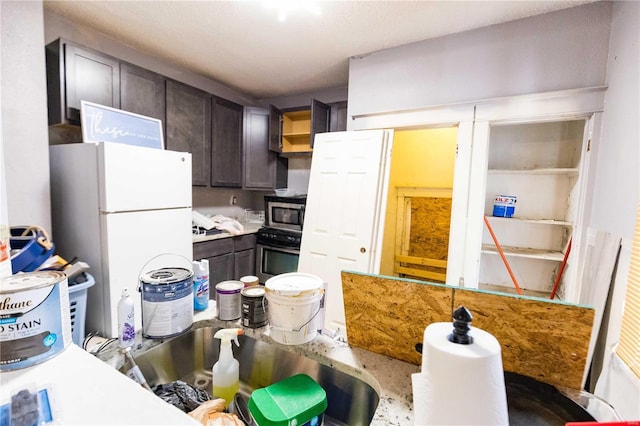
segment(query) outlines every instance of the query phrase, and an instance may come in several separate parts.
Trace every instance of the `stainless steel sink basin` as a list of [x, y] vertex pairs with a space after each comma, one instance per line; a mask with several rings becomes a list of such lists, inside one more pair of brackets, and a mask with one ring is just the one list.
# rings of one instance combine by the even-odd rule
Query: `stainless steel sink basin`
[[[316, 380], [327, 391], [328, 407], [325, 413], [325, 425], [369, 425], [379, 402], [379, 396], [370, 385], [359, 379], [329, 366], [290, 351], [277, 344], [257, 340], [245, 335], [240, 335], [240, 348], [232, 344], [234, 356], [240, 363], [240, 391], [247, 399], [253, 390], [264, 387], [298, 373], [304, 373]], [[151, 386], [182, 380], [212, 394], [211, 371], [213, 364], [218, 360], [220, 341], [212, 337], [219, 328], [215, 327], [194, 328], [184, 334], [160, 344], [134, 358]]]

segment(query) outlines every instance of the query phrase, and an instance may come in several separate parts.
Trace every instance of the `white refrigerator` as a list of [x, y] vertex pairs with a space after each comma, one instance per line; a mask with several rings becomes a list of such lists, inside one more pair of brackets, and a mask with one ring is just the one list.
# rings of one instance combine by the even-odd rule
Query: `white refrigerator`
[[104, 337], [117, 337], [117, 305], [124, 287], [134, 297], [136, 330], [142, 330], [141, 294], [138, 289], [141, 275], [152, 270], [167, 267], [179, 267], [191, 269], [192, 251], [191, 210], [192, 202], [191, 179], [191, 154], [115, 143], [80, 143], [50, 146], [50, 161], [52, 210], [52, 239], [56, 245], [56, 252], [68, 261], [76, 257], [90, 266], [89, 272], [97, 281], [88, 291], [86, 310], [86, 333], [97, 332]]

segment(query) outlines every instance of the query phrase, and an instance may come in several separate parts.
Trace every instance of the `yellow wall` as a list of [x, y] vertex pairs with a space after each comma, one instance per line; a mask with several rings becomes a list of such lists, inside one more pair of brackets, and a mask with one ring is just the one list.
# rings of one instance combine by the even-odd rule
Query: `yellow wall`
[[384, 275], [393, 275], [393, 263], [395, 244], [397, 201], [396, 187], [448, 188], [452, 188], [457, 134], [457, 127], [447, 128], [411, 130], [395, 130], [391, 159], [391, 167], [388, 198], [380, 273]]

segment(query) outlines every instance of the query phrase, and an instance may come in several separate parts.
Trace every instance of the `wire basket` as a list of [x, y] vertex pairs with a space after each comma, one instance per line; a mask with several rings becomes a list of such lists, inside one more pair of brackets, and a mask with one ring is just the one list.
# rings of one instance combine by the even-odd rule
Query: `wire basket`
[[264, 223], [265, 217], [265, 213], [264, 211], [260, 211], [252, 210], [247, 209], [246, 211], [245, 209], [245, 221], [248, 223]]
[[69, 301], [72, 335], [72, 339], [73, 343], [81, 347], [85, 336], [85, 326], [87, 297], [87, 289], [96, 283], [93, 276], [85, 272], [84, 274], [87, 280], [84, 282], [75, 284], [70, 282], [69, 285]]

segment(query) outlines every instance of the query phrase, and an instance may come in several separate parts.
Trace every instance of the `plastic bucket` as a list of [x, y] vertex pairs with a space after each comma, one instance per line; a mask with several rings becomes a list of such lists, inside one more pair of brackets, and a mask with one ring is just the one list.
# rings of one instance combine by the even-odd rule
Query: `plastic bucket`
[[321, 302], [324, 292], [322, 279], [314, 275], [294, 272], [275, 276], [267, 280], [265, 284], [265, 295], [269, 305], [268, 315], [271, 338], [275, 341], [287, 345], [295, 345], [309, 342], [316, 337], [318, 328], [316, 322], [320, 316]]

